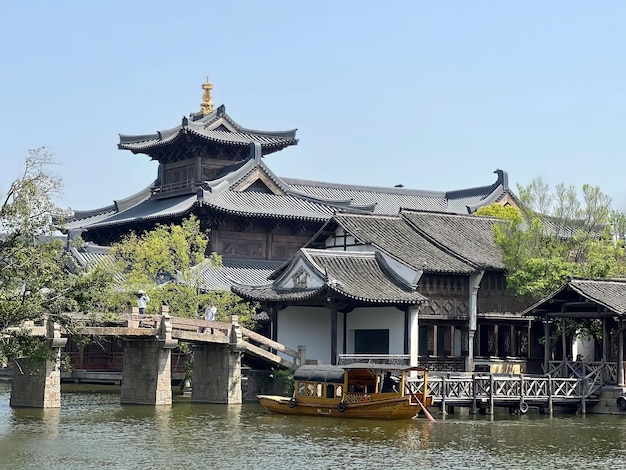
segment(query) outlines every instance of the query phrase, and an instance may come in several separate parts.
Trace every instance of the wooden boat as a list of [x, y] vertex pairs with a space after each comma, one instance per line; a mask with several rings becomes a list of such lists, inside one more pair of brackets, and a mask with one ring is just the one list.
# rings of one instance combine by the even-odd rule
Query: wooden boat
[[[415, 417], [421, 410], [430, 420], [434, 421], [426, 409], [432, 402], [432, 398], [427, 393], [427, 370], [418, 367], [402, 368], [397, 365], [375, 364], [352, 364], [343, 366], [317, 365], [306, 365], [299, 368], [294, 372], [294, 396], [258, 395], [261, 406], [272, 412], [296, 415], [323, 416], [341, 418], [394, 419], [407, 419]], [[407, 381], [409, 376], [421, 376], [419, 381]]]

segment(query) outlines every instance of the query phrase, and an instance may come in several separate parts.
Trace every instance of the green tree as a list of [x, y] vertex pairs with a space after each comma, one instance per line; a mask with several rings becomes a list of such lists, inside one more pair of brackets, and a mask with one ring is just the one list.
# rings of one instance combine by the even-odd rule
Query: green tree
[[12, 182], [5, 194], [0, 207], [0, 312], [0, 354], [4, 361], [21, 357], [34, 357], [44, 354], [41, 341], [31, 337], [20, 328], [26, 321], [40, 321], [45, 314], [59, 314], [65, 311], [68, 305], [78, 305], [72, 298], [76, 277], [68, 275], [66, 268], [68, 260], [64, 253], [62, 240], [54, 236], [56, 231], [53, 219], [61, 214], [54, 201], [62, 189], [61, 181], [47, 171], [54, 162], [52, 154], [44, 148], [29, 151], [22, 174]]
[[209, 237], [200, 228], [199, 220], [193, 215], [178, 224], [164, 225], [159, 224], [154, 229], [140, 234], [130, 233], [119, 242], [111, 246], [113, 277], [124, 280], [118, 285], [117, 292], [110, 293], [111, 308], [136, 304], [135, 295], [139, 289], [145, 290], [151, 298], [146, 313], [156, 313], [161, 305], [168, 305], [172, 314], [177, 316], [196, 317], [203, 315], [204, 310], [212, 299], [218, 309], [217, 321], [227, 321], [229, 315], [236, 314], [240, 316], [241, 323], [250, 328], [254, 327], [253, 315], [258, 305], [243, 300], [229, 291], [207, 291], [201, 274], [203, 269], [221, 265], [221, 257], [214, 253], [205, 258]]
[[[585, 184], [582, 188], [582, 202], [573, 186], [558, 185], [553, 191], [539, 179], [524, 187], [517, 186], [521, 204], [519, 209], [494, 204], [480, 209], [475, 214], [493, 216], [503, 221], [494, 228], [495, 243], [500, 247], [507, 272], [507, 286], [521, 296], [536, 300], [562, 286], [570, 276], [602, 278], [624, 274], [625, 270], [623, 243], [617, 238], [623, 238], [625, 224], [623, 215], [610, 210], [611, 199], [596, 188]], [[620, 237], [615, 236], [616, 228], [621, 230]]]

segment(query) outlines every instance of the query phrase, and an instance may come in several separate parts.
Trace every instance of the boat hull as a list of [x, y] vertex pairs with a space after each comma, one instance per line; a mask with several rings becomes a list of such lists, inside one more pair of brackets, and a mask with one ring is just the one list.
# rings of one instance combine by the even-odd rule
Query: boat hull
[[266, 409], [271, 412], [291, 415], [314, 416], [321, 416], [335, 418], [351, 418], [391, 420], [396, 419], [410, 419], [417, 416], [421, 409], [420, 405], [412, 402], [406, 397], [389, 398], [362, 403], [350, 403], [344, 407], [337, 401], [317, 402], [296, 400], [295, 405], [292, 398], [288, 397], [268, 395], [258, 395], [260, 404]]

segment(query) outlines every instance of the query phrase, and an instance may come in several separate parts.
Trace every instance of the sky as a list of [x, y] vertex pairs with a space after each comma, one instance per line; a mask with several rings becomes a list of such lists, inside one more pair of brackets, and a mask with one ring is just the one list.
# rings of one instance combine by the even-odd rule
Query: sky
[[199, 111], [203, 83], [209, 75], [216, 107], [224, 103], [228, 115], [245, 128], [274, 131], [297, 128], [298, 145], [267, 156], [265, 162], [278, 176], [341, 183], [443, 191], [489, 185], [496, 181], [495, 169], [506, 170], [513, 192], [539, 178], [548, 185], [573, 185], [579, 192], [584, 184], [596, 186], [611, 197], [614, 209], [626, 211], [625, 157], [626, 89], [626, 1], [530, 0], [522, 2], [486, 1], [354, 1], [195, 1], [176, 2], [107, 0], [103, 2], [33, 0], [2, 3], [0, 19], [0, 195], [4, 196], [11, 182], [20, 176], [28, 150], [46, 146], [58, 164], [50, 170], [65, 183], [59, 206], [76, 210], [97, 209], [142, 190], [156, 178], [157, 164], [146, 155], [116, 149], [120, 134], [145, 134], [176, 127], [183, 116]]

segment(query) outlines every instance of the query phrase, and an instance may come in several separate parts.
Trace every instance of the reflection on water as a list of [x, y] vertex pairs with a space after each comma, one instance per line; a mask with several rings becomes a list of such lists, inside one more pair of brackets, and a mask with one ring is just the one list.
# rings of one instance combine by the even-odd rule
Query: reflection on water
[[158, 469], [233, 468], [250, 469], [289, 468], [297, 469], [388, 468], [626, 468], [626, 418], [610, 416], [558, 416], [553, 418], [530, 413], [523, 416], [451, 416], [432, 424], [423, 419], [405, 421], [371, 421], [270, 415], [257, 404], [237, 406], [191, 404], [188, 399], [178, 398], [172, 407], [130, 406], [119, 405], [119, 389], [109, 388], [99, 392], [64, 388], [61, 410], [13, 409], [9, 407], [10, 383], [0, 383], [0, 468], [23, 469], [147, 468]]

